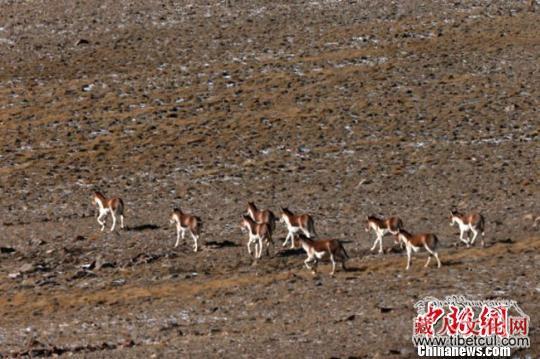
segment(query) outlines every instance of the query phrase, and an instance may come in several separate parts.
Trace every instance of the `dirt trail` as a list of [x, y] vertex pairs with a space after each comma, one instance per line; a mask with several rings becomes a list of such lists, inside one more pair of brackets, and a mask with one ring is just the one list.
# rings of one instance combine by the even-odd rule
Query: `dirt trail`
[[[86, 290], [52, 291], [36, 300], [35, 296], [30, 290], [27, 294], [19, 292], [12, 298], [1, 298], [0, 303], [0, 317], [16, 316], [36, 310], [45, 310], [54, 306], [68, 308], [75, 312], [82, 306], [119, 304], [129, 306], [144, 299], [153, 297], [164, 300], [173, 298], [182, 301], [202, 293], [206, 296], [212, 296], [216, 291], [225, 290], [232, 287], [245, 287], [270, 284], [270, 283], [287, 279], [293, 276], [310, 277], [310, 272], [303, 268], [301, 269], [275, 273], [269, 273], [262, 276], [250, 273], [238, 274], [234, 272], [216, 275], [210, 274], [203, 279], [191, 279], [186, 282], [162, 283], [154, 283], [144, 286], [132, 286], [128, 285], [113, 289], [105, 289], [97, 291]], [[537, 252], [540, 248], [540, 237], [528, 240], [524, 240], [514, 244], [499, 244], [486, 248], [472, 248], [466, 251], [446, 251], [442, 262], [446, 265], [456, 265], [461, 264], [465, 261], [472, 262], [485, 263], [509, 253], [514, 255]], [[351, 268], [351, 273], [362, 272], [367, 272], [384, 276], [389, 273], [401, 272], [406, 258], [402, 256], [381, 256], [379, 261], [366, 263], [360, 258], [352, 259], [348, 264]], [[426, 256], [413, 256], [416, 272]], [[327, 275], [328, 270], [327, 266], [322, 266], [318, 275]], [[337, 277], [349, 276], [348, 272], [341, 272]], [[138, 276], [135, 272], [131, 276]]]

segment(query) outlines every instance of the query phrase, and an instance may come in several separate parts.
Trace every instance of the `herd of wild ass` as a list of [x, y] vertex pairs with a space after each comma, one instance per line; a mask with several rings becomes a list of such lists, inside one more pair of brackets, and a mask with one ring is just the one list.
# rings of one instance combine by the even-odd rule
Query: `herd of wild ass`
[[[281, 208], [281, 214], [279, 219], [269, 209], [259, 210], [253, 202], [249, 202], [246, 211], [242, 216], [240, 228], [248, 233], [247, 249], [251, 256], [254, 244], [254, 258], [261, 258], [264, 245], [268, 255], [270, 244], [273, 244], [272, 236], [278, 220], [286, 226], [288, 233], [283, 244], [284, 247], [290, 242], [291, 248], [300, 247], [306, 252], [307, 258], [304, 262], [307, 268], [315, 274], [317, 264], [320, 260], [329, 259], [332, 264], [331, 276], [335, 271], [336, 261], [340, 262], [344, 270], [348, 256], [341, 242], [336, 239], [317, 239], [313, 217], [308, 214], [295, 214], [287, 208]], [[365, 231], [373, 230], [377, 236], [371, 250], [372, 252], [379, 245], [378, 253], [383, 253], [382, 240], [384, 236], [391, 234], [395, 236], [395, 242], [405, 246], [407, 257], [407, 270], [410, 266], [412, 252], [424, 251], [428, 253], [428, 258], [424, 267], [428, 266], [432, 256], [436, 259], [438, 268], [442, 266], [437, 252], [438, 238], [434, 233], [422, 233], [412, 234], [404, 229], [403, 221], [399, 217], [379, 218], [375, 216], [366, 216]], [[450, 214], [451, 225], [458, 224], [460, 231], [460, 240], [468, 247], [474, 243], [479, 233], [482, 237], [482, 246], [484, 246], [484, 217], [479, 214], [463, 214], [453, 210]], [[176, 239], [175, 248], [179, 245], [181, 237], [183, 240], [187, 231], [194, 240], [193, 250], [197, 253], [199, 246], [202, 224], [201, 218], [178, 209], [174, 209], [170, 217], [170, 223], [176, 225]], [[97, 220], [103, 232], [108, 214], [112, 216], [111, 232], [116, 228], [117, 215], [120, 219], [120, 226], [124, 229], [124, 202], [118, 197], [108, 198], [99, 192], [94, 192], [93, 202], [98, 208]]]

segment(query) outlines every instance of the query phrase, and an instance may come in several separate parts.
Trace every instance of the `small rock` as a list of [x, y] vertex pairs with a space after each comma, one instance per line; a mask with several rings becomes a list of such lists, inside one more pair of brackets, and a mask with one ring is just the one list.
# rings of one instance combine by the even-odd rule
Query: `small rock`
[[90, 43], [89, 40], [82, 38], [78, 40], [75, 44], [76, 46], [85, 45], [89, 44]]
[[93, 87], [94, 89], [94, 84], [86, 84], [88, 85], [84, 85], [81, 87], [82, 91], [87, 92], [92, 91]]
[[135, 344], [135, 342], [131, 339], [125, 339], [125, 340], [119, 343], [119, 346], [123, 348], [129, 348], [134, 346]]
[[45, 278], [47, 279], [43, 279], [39, 280], [35, 283], [37, 286], [54, 285], [58, 285], [58, 283], [52, 279], [51, 279]]
[[98, 256], [98, 257], [95, 262], [95, 269], [98, 270], [104, 268], [113, 268], [116, 266], [115, 263], [105, 261], [102, 256]]
[[21, 273], [19, 272], [16, 272], [8, 274], [8, 278], [12, 279], [16, 279], [20, 277], [21, 277]]
[[83, 269], [87, 270], [91, 270], [95, 268], [96, 266], [96, 261], [93, 261], [93, 262], [86, 264], [84, 264], [80, 267]]
[[0, 247], [0, 253], [8, 254], [11, 253], [15, 252], [15, 249], [10, 247]]
[[117, 279], [112, 281], [112, 285], [117, 286], [121, 286], [125, 284], [126, 284], [126, 280], [124, 279]]
[[35, 271], [35, 266], [31, 263], [27, 263], [23, 265], [22, 265], [19, 270], [22, 273], [29, 273]]
[[89, 277], [95, 277], [97, 276], [94, 272], [87, 270], [82, 269], [75, 273], [75, 275], [71, 277], [71, 280], [80, 279], [80, 278]]

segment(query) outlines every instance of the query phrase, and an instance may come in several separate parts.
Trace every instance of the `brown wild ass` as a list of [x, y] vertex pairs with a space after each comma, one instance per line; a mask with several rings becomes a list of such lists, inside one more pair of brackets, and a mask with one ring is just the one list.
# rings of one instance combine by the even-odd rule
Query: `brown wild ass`
[[176, 248], [179, 245], [180, 237], [184, 240], [185, 232], [189, 232], [195, 242], [193, 246], [194, 252], [198, 252], [198, 243], [200, 238], [202, 226], [202, 221], [199, 217], [189, 214], [184, 213], [179, 209], [174, 209], [171, 215], [170, 220], [170, 224], [176, 224], [177, 234], [177, 239], [174, 247]]
[[[450, 225], [452, 226], [456, 223], [458, 224], [460, 231], [460, 241], [464, 242], [466, 245], [468, 247], [474, 243], [479, 232], [482, 236], [482, 247], [484, 247], [485, 243], [484, 239], [485, 233], [484, 231], [485, 223], [484, 217], [480, 214], [474, 213], [465, 215], [453, 210], [451, 212], [450, 221], [451, 219]], [[468, 232], [472, 232], [473, 236], [470, 240]], [[463, 238], [465, 234], [467, 234], [467, 238]]]
[[269, 254], [269, 245], [272, 241], [272, 231], [268, 223], [257, 223], [250, 217], [244, 214], [240, 226], [242, 231], [247, 230], [249, 235], [248, 240], [247, 247], [249, 255], [252, 255], [251, 246], [253, 244], [255, 244], [255, 258], [258, 259], [262, 257], [262, 252], [263, 244], [266, 243], [267, 247], [267, 254]]
[[403, 229], [399, 229], [396, 237], [396, 241], [401, 241], [405, 244], [407, 255], [407, 263], [406, 270], [410, 269], [411, 257], [411, 252], [414, 251], [415, 253], [421, 250], [427, 251], [429, 255], [427, 261], [423, 267], [427, 267], [429, 264], [432, 256], [436, 257], [438, 269], [441, 267], [441, 263], [439, 259], [437, 251], [438, 239], [434, 234], [428, 233], [416, 234], [412, 234]]
[[311, 238], [316, 236], [314, 225], [314, 221], [310, 214], [306, 214], [296, 215], [291, 212], [288, 208], [281, 208], [282, 214], [281, 212], [280, 222], [285, 223], [288, 230], [287, 236], [282, 246], [286, 246], [289, 240], [291, 240], [291, 248], [295, 247], [294, 246], [294, 235], [301, 231], [306, 237]]
[[[336, 260], [341, 262], [343, 270], [346, 270], [345, 262], [349, 257], [340, 241], [336, 239], [325, 239], [313, 240], [301, 234], [293, 238], [293, 243], [302, 247], [308, 256], [304, 262], [307, 268], [315, 275], [318, 262], [320, 260], [330, 259], [332, 266], [332, 270], [330, 274], [333, 276], [335, 272]], [[308, 265], [313, 261], [313, 266]]]
[[259, 210], [256, 206], [254, 202], [248, 202], [246, 213], [249, 216], [257, 223], [268, 223], [273, 233], [275, 229], [275, 223], [277, 219], [272, 211], [268, 210]]
[[379, 249], [378, 254], [383, 253], [382, 240], [383, 237], [388, 234], [396, 235], [399, 229], [403, 229], [403, 222], [399, 217], [379, 218], [373, 215], [372, 216], [366, 216], [365, 231], [368, 232], [372, 229], [376, 233], [376, 238], [374, 243], [370, 251], [373, 251], [376, 247], [377, 243], [379, 243]]
[[97, 221], [101, 226], [101, 231], [104, 231], [106, 222], [106, 218], [109, 213], [111, 213], [113, 223], [111, 228], [111, 232], [114, 231], [116, 223], [116, 215], [120, 215], [121, 227], [123, 230], [124, 226], [124, 204], [121, 198], [115, 197], [107, 199], [101, 192], [95, 192], [93, 198], [92, 202], [97, 206], [99, 211]]

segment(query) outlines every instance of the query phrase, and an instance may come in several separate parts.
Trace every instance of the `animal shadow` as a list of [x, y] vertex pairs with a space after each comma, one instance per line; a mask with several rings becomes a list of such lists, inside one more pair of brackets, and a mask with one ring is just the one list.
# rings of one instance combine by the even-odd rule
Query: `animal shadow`
[[293, 249], [287, 249], [279, 251], [276, 253], [275, 253], [274, 257], [289, 257], [302, 255], [304, 252], [305, 251], [301, 248], [295, 248]]
[[347, 266], [345, 272], [352, 272], [350, 273], [359, 272], [364, 272], [366, 271], [368, 267], [366, 266], [355, 267], [351, 267]]
[[463, 264], [463, 261], [459, 260], [445, 260], [440, 262], [445, 266], [454, 266], [458, 265]]
[[126, 230], [131, 231], [140, 231], [151, 230], [155, 230], [161, 228], [157, 225], [153, 224], [141, 224], [143, 225], [139, 225], [131, 227], [126, 227]]
[[203, 244], [206, 246], [219, 248], [232, 247], [239, 247], [240, 245], [232, 241], [228, 240], [225, 240], [220, 242], [216, 241], [207, 241]]

